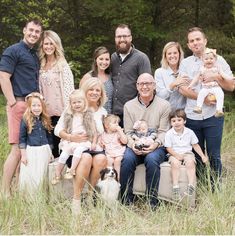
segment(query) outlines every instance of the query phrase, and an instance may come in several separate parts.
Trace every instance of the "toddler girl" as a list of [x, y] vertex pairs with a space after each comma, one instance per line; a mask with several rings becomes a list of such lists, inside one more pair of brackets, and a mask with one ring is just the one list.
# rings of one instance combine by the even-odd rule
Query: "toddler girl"
[[204, 102], [204, 100], [209, 94], [213, 94], [216, 100], [216, 112], [215, 117], [220, 117], [224, 115], [223, 110], [224, 97], [224, 93], [222, 89], [216, 81], [204, 82], [203, 79], [208, 76], [220, 74], [224, 79], [232, 79], [222, 71], [216, 64], [217, 57], [215, 49], [212, 49], [206, 48], [205, 52], [202, 58], [204, 64], [200, 69], [199, 74], [193, 79], [188, 87], [189, 88], [191, 88], [199, 82], [200, 82], [202, 87], [198, 94], [197, 101], [197, 105], [194, 109], [193, 112], [201, 114], [202, 112], [202, 106]]
[[118, 179], [120, 178], [119, 173], [120, 175], [120, 167], [122, 158], [125, 151], [125, 144], [127, 144], [127, 138], [122, 129], [119, 125], [120, 119], [117, 115], [110, 114], [103, 118], [103, 122], [105, 131], [103, 133], [100, 138], [100, 142], [104, 149], [108, 160], [108, 166], [114, 166], [114, 169], [117, 171], [118, 175]]
[[51, 148], [50, 148], [49, 144], [52, 144], [52, 136], [50, 133], [52, 129], [51, 122], [46, 110], [46, 106], [44, 102], [43, 97], [40, 93], [34, 92], [26, 97], [27, 108], [23, 116], [20, 127], [19, 146], [21, 153], [21, 161], [19, 181], [19, 188], [21, 191], [24, 190], [31, 194], [35, 192], [42, 183], [47, 174], [48, 165], [52, 156]]
[[[69, 100], [69, 104], [59, 120], [58, 123], [60, 126], [64, 127], [64, 131], [70, 134], [86, 134], [89, 140], [82, 142], [74, 142], [63, 140], [61, 140], [59, 147], [62, 151], [59, 157], [58, 164], [56, 167], [56, 176], [52, 180], [52, 184], [57, 184], [61, 179], [61, 174], [66, 162], [70, 155], [73, 155], [72, 164], [70, 171], [64, 177], [67, 179], [71, 179], [75, 175], [75, 171], [78, 164], [80, 160], [82, 153], [87, 150], [96, 150], [97, 136], [96, 126], [92, 113], [88, 108], [87, 100], [86, 100], [84, 92], [81, 90], [74, 90], [71, 94]], [[59, 124], [61, 121], [63, 124]]]
[[135, 148], [139, 150], [142, 150], [142, 148], [147, 148], [152, 144], [153, 144], [157, 136], [156, 130], [148, 128], [148, 125], [146, 121], [144, 120], [139, 120], [134, 123], [133, 128], [134, 131], [131, 134], [131, 136], [135, 142]]

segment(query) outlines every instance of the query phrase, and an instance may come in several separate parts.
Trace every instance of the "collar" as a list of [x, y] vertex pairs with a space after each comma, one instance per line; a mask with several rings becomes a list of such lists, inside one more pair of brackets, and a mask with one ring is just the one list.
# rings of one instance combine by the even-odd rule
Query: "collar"
[[176, 73], [172, 70], [170, 66], [168, 66], [167, 69], [166, 69], [168, 74], [174, 76], [176, 79], [177, 75], [178, 77], [179, 71], [178, 69]]
[[201, 61], [201, 58], [193, 54], [194, 55], [192, 55], [195, 62]]
[[28, 51], [32, 53], [36, 53], [36, 49], [32, 48], [30, 48], [23, 40], [19, 40], [21, 41], [19, 42], [21, 46], [28, 50]]
[[176, 132], [174, 128], [172, 128], [173, 132], [173, 134], [177, 135], [178, 136], [182, 136], [186, 134], [187, 132], [186, 126], [185, 128], [184, 126], [183, 133], [180, 134]]
[[146, 104], [142, 102], [140, 98], [139, 93], [137, 97], [140, 104], [146, 107], [146, 108], [149, 107], [152, 103], [155, 97], [155, 93], [156, 94], [155, 92], [153, 98], [147, 106], [145, 105]]

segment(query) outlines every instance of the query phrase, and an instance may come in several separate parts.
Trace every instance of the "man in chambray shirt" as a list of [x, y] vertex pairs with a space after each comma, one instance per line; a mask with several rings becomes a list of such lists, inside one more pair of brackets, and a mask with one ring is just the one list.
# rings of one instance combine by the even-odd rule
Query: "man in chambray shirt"
[[[222, 117], [215, 117], [216, 108], [215, 101], [209, 99], [209, 95], [205, 100], [202, 110], [202, 114], [198, 114], [192, 111], [196, 105], [196, 101], [198, 93], [200, 87], [199, 85], [193, 90], [186, 87], [188, 86], [182, 86], [178, 89], [180, 93], [187, 97], [186, 105], [185, 110], [187, 118], [186, 126], [194, 131], [197, 136], [199, 140], [199, 145], [205, 153], [205, 148], [206, 146], [206, 151], [209, 158], [210, 166], [213, 172], [213, 177], [212, 186], [215, 187], [215, 182], [219, 183], [221, 175], [222, 170], [221, 155], [221, 145], [223, 128], [224, 118]], [[202, 58], [203, 53], [206, 48], [207, 43], [207, 39], [202, 29], [197, 27], [189, 29], [187, 37], [188, 41], [187, 45], [189, 49], [193, 52], [193, 55], [186, 58], [181, 62], [179, 70], [181, 76], [187, 76], [191, 80], [199, 72], [199, 68], [203, 65]], [[217, 81], [220, 86], [224, 89], [232, 91], [234, 88], [234, 80], [227, 80], [218, 75], [205, 78], [202, 79], [206, 82], [213, 81]], [[227, 75], [233, 77], [230, 67], [227, 63], [222, 57], [218, 55], [216, 64], [217, 63]], [[197, 168], [199, 171], [199, 173], [204, 169], [200, 157], [196, 154], [197, 164]]]

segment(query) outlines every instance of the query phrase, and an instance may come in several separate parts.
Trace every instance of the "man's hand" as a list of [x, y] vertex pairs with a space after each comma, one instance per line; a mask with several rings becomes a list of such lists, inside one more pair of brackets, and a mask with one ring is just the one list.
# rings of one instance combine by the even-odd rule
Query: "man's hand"
[[135, 148], [135, 144], [137, 143], [134, 142], [132, 147], [132, 151], [133, 150], [135, 154], [139, 156], [139, 155], [143, 155], [143, 151]]
[[142, 150], [143, 154], [147, 155], [147, 154], [152, 152], [159, 147], [159, 143], [153, 143], [148, 147], [143, 148], [143, 152]]

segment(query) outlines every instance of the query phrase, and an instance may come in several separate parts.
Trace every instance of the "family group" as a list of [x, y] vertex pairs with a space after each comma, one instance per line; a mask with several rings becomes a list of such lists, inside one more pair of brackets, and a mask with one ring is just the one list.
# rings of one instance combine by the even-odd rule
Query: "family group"
[[[65, 174], [64, 178], [73, 179], [74, 194], [71, 208], [75, 214], [81, 211], [81, 195], [86, 180], [95, 188], [100, 176], [100, 171], [108, 166], [112, 166], [117, 170], [121, 188], [121, 199], [123, 204], [134, 204], [133, 183], [136, 166], [143, 163], [146, 168], [146, 193], [149, 205], [154, 210], [158, 205], [158, 190], [160, 175], [160, 164], [167, 160], [171, 165], [174, 198], [178, 201], [181, 197], [178, 183], [180, 164], [186, 165], [188, 180], [188, 188], [185, 194], [191, 197], [195, 190], [196, 171], [205, 168], [205, 163], [209, 162], [214, 177], [212, 181], [214, 186], [221, 181], [221, 144], [224, 119], [223, 106], [224, 94], [222, 89], [233, 91], [235, 86], [233, 75], [229, 65], [214, 49], [207, 48], [207, 38], [202, 29], [197, 27], [190, 28], [187, 33], [187, 45], [193, 54], [185, 59], [181, 45], [177, 42], [169, 42], [163, 47], [161, 68], [156, 69], [153, 77], [150, 61], [146, 54], [135, 48], [132, 42], [131, 28], [125, 24], [118, 25], [115, 30], [115, 39], [116, 51], [111, 55], [106, 47], [100, 46], [94, 51], [92, 67], [80, 80], [79, 88], [75, 90], [73, 74], [65, 58], [61, 40], [57, 33], [48, 29], [44, 31], [40, 20], [30, 19], [23, 29], [23, 40], [7, 48], [2, 54], [0, 64], [0, 85], [7, 102], [6, 108], [8, 123], [8, 133], [11, 150], [4, 164], [2, 189], [6, 195], [11, 195], [11, 183], [15, 172], [19, 172], [19, 188], [21, 192], [38, 189], [46, 175], [49, 162], [54, 158], [58, 158], [56, 173], [50, 184], [56, 185], [61, 181], [64, 165], [70, 166], [70, 171]], [[39, 44], [37, 51], [34, 47]]]

